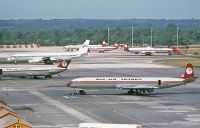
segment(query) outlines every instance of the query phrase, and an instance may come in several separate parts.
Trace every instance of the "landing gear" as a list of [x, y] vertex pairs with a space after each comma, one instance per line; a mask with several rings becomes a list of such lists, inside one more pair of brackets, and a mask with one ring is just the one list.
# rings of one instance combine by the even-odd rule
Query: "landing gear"
[[52, 76], [50, 75], [46, 75], [45, 78], [52, 78]]
[[99, 53], [104, 53], [104, 51], [100, 50]]
[[129, 95], [150, 95], [151, 93], [152, 91], [153, 93], [153, 89], [130, 89], [128, 92]]
[[86, 95], [86, 92], [83, 90], [78, 90], [78, 92], [75, 91], [74, 93], [71, 93], [71, 95]]
[[51, 59], [49, 58], [45, 59], [44, 62], [45, 64], [52, 65], [53, 63]]
[[151, 56], [153, 54], [150, 52], [146, 52], [145, 55], [147, 56]]
[[79, 95], [86, 95], [86, 92], [83, 90], [79, 90]]

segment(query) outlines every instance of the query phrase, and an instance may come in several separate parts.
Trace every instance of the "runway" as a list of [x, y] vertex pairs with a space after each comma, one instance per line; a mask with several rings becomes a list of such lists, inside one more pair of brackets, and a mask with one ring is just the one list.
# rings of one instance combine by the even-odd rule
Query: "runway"
[[[179, 68], [155, 64], [152, 61], [156, 59], [165, 58], [177, 58], [173, 56], [156, 56], [152, 57], [140, 56], [136, 56], [129, 53], [117, 52], [112, 53], [110, 52], [101, 54], [95, 53], [83, 58], [76, 59], [72, 61], [67, 71], [60, 74], [63, 77], [55, 76], [51, 79], [46, 79], [42, 78], [36, 79], [30, 79], [8, 78], [0, 81], [0, 98], [6, 102], [12, 108], [27, 121], [32, 124], [34, 128], [77, 128], [79, 123], [88, 122], [116, 123], [133, 124], [142, 124], [144, 128], [186, 128], [190, 127], [195, 128], [199, 128], [200, 124], [200, 100], [199, 96], [200, 90], [200, 80], [198, 79], [193, 83], [173, 88], [156, 90], [151, 96], [135, 96], [127, 95], [125, 90], [119, 90], [115, 89], [111, 90], [86, 90], [88, 95], [77, 95], [73, 96], [69, 94], [75, 91], [74, 89], [68, 88], [66, 86], [67, 81], [78, 77], [101, 76], [147, 76], [160, 77], [164, 76], [179, 77], [184, 72], [184, 68]], [[198, 77], [200, 73], [200, 69], [195, 69], [195, 73]]]

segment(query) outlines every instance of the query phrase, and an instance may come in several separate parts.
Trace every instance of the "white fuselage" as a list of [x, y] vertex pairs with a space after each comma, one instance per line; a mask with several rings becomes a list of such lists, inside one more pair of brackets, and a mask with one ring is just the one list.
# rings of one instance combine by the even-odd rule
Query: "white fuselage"
[[33, 53], [17, 54], [13, 55], [9, 58], [7, 59], [10, 61], [25, 61], [37, 59], [48, 57], [52, 58], [56, 60], [63, 60], [70, 59], [74, 57], [78, 57], [80, 56], [79, 54], [75, 52], [72, 52], [68, 53], [64, 52], [62, 53]]
[[88, 48], [92, 51], [110, 51], [118, 48], [114, 46], [97, 46], [99, 47], [94, 47]]
[[144, 54], [149, 53], [154, 54], [158, 53], [156, 54], [170, 54], [168, 53], [173, 51], [173, 49], [169, 48], [154, 48], [150, 47], [140, 48], [135, 47], [133, 48], [129, 48], [130, 53], [131, 52]]
[[137, 88], [138, 87], [144, 88], [148, 87], [157, 88], [164, 88], [176, 86], [184, 84], [186, 84], [186, 83], [185, 79], [179, 78], [160, 77], [155, 78], [149, 77], [87, 77], [83, 78], [79, 78], [71, 80], [67, 85], [73, 88], [81, 88], [85, 89], [89, 88], [94, 89], [100, 88], [98, 89], [105, 89], [110, 88], [110, 89], [118, 87], [123, 87], [123, 89]]
[[19, 77], [34, 76], [47, 76], [57, 74], [66, 70], [67, 70], [67, 68], [53, 67], [47, 67], [41, 66], [43, 67], [37, 67], [26, 66], [22, 67], [0, 67], [3, 71], [3, 77]]
[[[90, 51], [110, 51], [116, 49], [118, 48], [114, 46], [109, 46], [95, 45], [89, 45], [88, 47]], [[70, 51], [70, 50], [73, 51], [74, 49], [78, 50], [81, 46], [82, 45], [71, 45], [67, 46], [64, 46], [64, 49]]]
[[45, 53], [39, 52], [41, 53], [29, 53], [17, 54], [10, 56], [12, 57], [7, 58], [8, 61], [27, 61], [31, 63], [39, 62], [43, 62], [48, 60], [51, 61], [63, 60], [67, 60], [77, 57], [83, 56], [88, 54], [88, 46], [90, 41], [88, 40], [86, 40], [83, 45], [82, 45], [78, 51], [74, 52], [57, 52]]

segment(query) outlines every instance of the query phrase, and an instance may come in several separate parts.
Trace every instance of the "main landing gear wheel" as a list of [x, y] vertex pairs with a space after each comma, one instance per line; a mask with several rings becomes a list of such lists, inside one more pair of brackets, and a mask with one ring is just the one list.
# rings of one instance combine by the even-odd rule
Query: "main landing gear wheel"
[[52, 78], [52, 76], [50, 75], [46, 75], [45, 78]]
[[83, 90], [78, 90], [78, 94], [77, 92], [72, 93], [71, 95], [86, 95], [86, 92]]
[[86, 92], [83, 90], [79, 90], [79, 95], [86, 95]]
[[151, 93], [152, 91], [153, 93], [153, 90], [143, 89], [130, 89], [128, 92], [129, 95], [150, 95]]

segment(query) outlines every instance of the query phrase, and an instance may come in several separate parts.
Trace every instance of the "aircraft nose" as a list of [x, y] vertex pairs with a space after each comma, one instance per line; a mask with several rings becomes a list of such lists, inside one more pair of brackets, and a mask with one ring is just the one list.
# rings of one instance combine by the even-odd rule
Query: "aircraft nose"
[[74, 82], [71, 81], [67, 83], [67, 87], [72, 87], [72, 83]]

